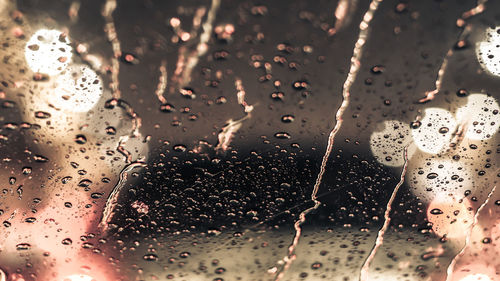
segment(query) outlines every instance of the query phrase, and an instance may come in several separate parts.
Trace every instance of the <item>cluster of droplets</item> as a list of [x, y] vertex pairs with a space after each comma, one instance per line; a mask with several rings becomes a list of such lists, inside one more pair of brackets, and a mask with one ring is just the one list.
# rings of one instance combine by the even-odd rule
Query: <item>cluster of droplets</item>
[[482, 67], [485, 70], [492, 75], [496, 76], [500, 76], [500, 26], [493, 28], [488, 28], [486, 31], [485, 41], [479, 42], [476, 47], [476, 53], [478, 60]]
[[91, 68], [86, 65], [80, 64], [72, 64], [72, 57], [73, 51], [68, 36], [63, 32], [56, 30], [40, 29], [34, 33], [28, 41], [25, 48], [25, 58], [28, 65], [35, 74], [35, 78], [42, 79], [44, 75], [55, 76], [54, 88], [54, 92], [49, 95], [42, 97], [49, 103], [58, 108], [74, 112], [87, 112], [96, 105], [102, 94], [102, 83], [99, 77]]
[[[467, 96], [468, 101], [466, 105], [457, 109], [454, 116], [451, 112], [441, 108], [428, 108], [424, 110], [423, 118], [413, 122], [409, 125], [397, 120], [383, 121], [383, 129], [372, 133], [370, 137], [370, 144], [371, 150], [378, 162], [388, 166], [400, 166], [404, 163], [399, 155], [405, 146], [413, 142], [421, 152], [432, 154], [436, 154], [444, 152], [455, 144], [457, 137], [466, 138], [473, 140], [485, 140], [491, 138], [498, 130], [500, 126], [500, 107], [495, 98], [485, 94], [472, 94]], [[409, 157], [411, 157], [417, 149], [413, 148], [409, 150]], [[460, 96], [464, 90], [459, 90]]]

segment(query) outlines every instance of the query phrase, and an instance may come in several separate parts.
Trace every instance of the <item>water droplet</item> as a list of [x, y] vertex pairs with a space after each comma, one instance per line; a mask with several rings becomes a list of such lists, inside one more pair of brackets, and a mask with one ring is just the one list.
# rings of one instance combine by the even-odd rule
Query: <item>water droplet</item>
[[183, 88], [179, 90], [180, 94], [184, 97], [186, 98], [193, 99], [196, 97], [194, 90], [191, 88]]
[[64, 245], [70, 245], [72, 244], [72, 240], [70, 238], [67, 238], [63, 239], [61, 243]]
[[449, 132], [449, 128], [445, 127], [441, 127], [438, 131], [440, 132], [438, 133], [445, 134]]
[[35, 118], [43, 119], [47, 119], [51, 117], [51, 114], [47, 112], [40, 111], [36, 111], [35, 114]]
[[31, 245], [28, 243], [21, 243], [16, 245], [16, 249], [19, 251], [24, 250], [29, 250], [31, 249]]
[[429, 212], [434, 215], [438, 215], [443, 214], [443, 211], [437, 208], [433, 209]]
[[289, 139], [292, 137], [286, 132], [276, 132], [274, 136], [279, 139]]
[[436, 173], [430, 173], [427, 175], [427, 179], [434, 179], [438, 177], [438, 174]]
[[182, 252], [178, 255], [182, 258], [188, 258], [190, 255], [190, 253], [188, 252]]
[[62, 183], [65, 184], [66, 184], [72, 180], [72, 177], [70, 176], [65, 176], [67, 177], [63, 177], [61, 180]]
[[384, 72], [385, 71], [385, 67], [381, 65], [377, 65], [373, 66], [370, 70], [373, 74], [380, 74]]
[[84, 135], [80, 134], [75, 137], [75, 142], [78, 144], [85, 144], [87, 141], [86, 137]]
[[92, 183], [92, 181], [88, 179], [85, 179], [81, 180], [78, 184], [78, 186], [82, 187], [86, 187], [85, 188], [90, 186]]
[[22, 173], [25, 175], [27, 175], [32, 173], [32, 168], [30, 167], [23, 167], [22, 169]]
[[456, 93], [457, 96], [460, 97], [466, 97], [468, 95], [468, 91], [464, 89], [459, 89]]
[[411, 122], [410, 127], [413, 129], [417, 129], [423, 124], [419, 121], [413, 121], [415, 122]]
[[116, 135], [116, 129], [114, 127], [110, 126], [107, 126], [105, 130], [106, 134], [111, 135]]
[[185, 152], [187, 150], [186, 146], [181, 144], [178, 144], [174, 146], [173, 149], [174, 151], [179, 152]]
[[171, 104], [167, 103], [166, 104], [162, 104], [160, 107], [160, 111], [166, 113], [170, 113], [175, 111], [175, 107]]
[[290, 123], [294, 121], [294, 116], [292, 115], [283, 115], [281, 119], [282, 121], [282, 122], [286, 123]]
[[147, 261], [157, 261], [158, 259], [157, 255], [153, 254], [147, 254], [143, 256], [143, 259]]
[[96, 199], [98, 199], [102, 197], [103, 195], [103, 193], [96, 192], [91, 194], [91, 198]]
[[36, 155], [35, 154], [34, 159], [36, 162], [44, 163], [49, 161], [50, 160], [46, 157], [41, 155]]
[[28, 223], [33, 223], [37, 220], [36, 219], [35, 217], [29, 217], [25, 219], [25, 222]]
[[311, 265], [311, 269], [316, 270], [322, 267], [322, 264], [320, 262], [316, 262]]

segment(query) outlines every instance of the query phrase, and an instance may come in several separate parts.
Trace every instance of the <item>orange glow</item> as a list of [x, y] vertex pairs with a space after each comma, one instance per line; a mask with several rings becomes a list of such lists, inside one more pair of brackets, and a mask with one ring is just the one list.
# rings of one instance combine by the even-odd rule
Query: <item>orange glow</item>
[[495, 278], [496, 274], [494, 266], [488, 266], [482, 263], [478, 263], [473, 261], [469, 266], [463, 267], [458, 270], [454, 272], [453, 276], [452, 281], [488, 281], [499, 280]]
[[427, 212], [427, 220], [433, 224], [432, 229], [437, 235], [442, 236], [446, 235], [449, 238], [456, 238], [465, 237], [467, 233], [467, 230], [473, 222], [474, 212], [468, 199], [458, 199], [454, 197], [449, 197], [441, 196], [435, 198], [429, 205]]
[[72, 275], [65, 277], [63, 281], [94, 281], [96, 280], [87, 275], [82, 274], [76, 275], [77, 274], [73, 275]]
[[484, 274], [471, 274], [461, 279], [461, 281], [492, 281], [492, 279], [488, 276]]

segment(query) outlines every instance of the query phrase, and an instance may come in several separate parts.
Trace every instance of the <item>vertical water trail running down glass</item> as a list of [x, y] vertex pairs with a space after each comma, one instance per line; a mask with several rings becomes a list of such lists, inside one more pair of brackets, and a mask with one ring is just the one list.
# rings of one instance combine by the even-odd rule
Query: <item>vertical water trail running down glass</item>
[[112, 44], [113, 56], [111, 60], [112, 64], [111, 73], [111, 86], [113, 99], [121, 99], [121, 94], [119, 88], [119, 73], [120, 69], [119, 58], [122, 54], [120, 43], [116, 30], [113, 17], [112, 15], [117, 7], [117, 0], [107, 0], [104, 5], [102, 11], [102, 15], [106, 22], [105, 29], [106, 34], [108, 39]]
[[359, 281], [368, 281], [368, 274], [371, 263], [375, 256], [377, 251], [383, 243], [384, 239], [384, 235], [388, 228], [390, 224], [390, 213], [392, 209], [392, 205], [394, 201], [399, 189], [404, 182], [405, 176], [407, 171], [408, 161], [408, 148], [411, 143], [405, 147], [404, 152], [404, 162], [401, 173], [399, 181], [395, 187], [388, 202], [387, 201], [386, 209], [384, 215], [384, 223], [378, 232], [375, 243], [370, 253], [364, 262], [360, 272]]
[[447, 67], [449, 58], [455, 53], [453, 51], [455, 47], [461, 48], [465, 46], [465, 38], [470, 27], [465, 21], [467, 19], [478, 14], [482, 13], [485, 9], [485, 3], [489, 0], [478, 0], [477, 5], [473, 8], [463, 13], [461, 17], [456, 20], [456, 25], [463, 28], [458, 37], [458, 43], [449, 48], [443, 59], [436, 78], [434, 90], [428, 91], [425, 93], [425, 97], [420, 99], [418, 102], [421, 103], [425, 103], [434, 99], [436, 95], [440, 92], [444, 75]]
[[464, 254], [466, 249], [470, 244], [474, 227], [477, 225], [478, 221], [479, 214], [484, 207], [486, 206], [495, 190], [496, 190], [496, 186], [494, 186], [489, 192], [487, 197], [483, 203], [479, 206], [474, 216], [472, 224], [469, 227], [468, 231], [464, 245], [454, 258], [451, 261], [447, 269], [446, 274], [446, 281], [452, 281], [452, 279], [454, 268], [459, 258]]
[[370, 23], [382, 0], [372, 0], [368, 9], [364, 15], [359, 27], [359, 34], [353, 50], [349, 72], [343, 86], [342, 95], [343, 99], [341, 104], [335, 115], [336, 123], [334, 127], [329, 134], [327, 146], [325, 153], [323, 156], [321, 166], [311, 195], [311, 199], [314, 203], [313, 207], [307, 209], [300, 213], [299, 218], [294, 225], [295, 233], [291, 244], [288, 249], [288, 255], [284, 257], [284, 264], [281, 269], [282, 270], [277, 271], [275, 279], [276, 281], [281, 280], [286, 272], [293, 262], [296, 257], [295, 251], [301, 236], [301, 226], [306, 220], [306, 216], [312, 211], [317, 209], [321, 203], [317, 198], [317, 194], [319, 190], [328, 160], [332, 150], [335, 137], [343, 124], [343, 115], [349, 104], [350, 89], [356, 79], [361, 64], [360, 60], [362, 56], [365, 44], [369, 34]]
[[104, 235], [109, 229], [109, 224], [114, 214], [114, 210], [118, 202], [118, 197], [120, 193], [127, 181], [128, 177], [128, 172], [129, 172], [138, 167], [147, 167], [146, 163], [140, 161], [136, 161], [129, 164], [120, 171], [119, 180], [107, 198], [102, 217], [99, 226], [99, 227]]

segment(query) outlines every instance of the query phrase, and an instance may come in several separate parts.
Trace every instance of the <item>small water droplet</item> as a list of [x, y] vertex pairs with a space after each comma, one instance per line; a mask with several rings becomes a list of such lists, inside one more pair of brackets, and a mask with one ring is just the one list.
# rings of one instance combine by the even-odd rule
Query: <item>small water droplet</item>
[[156, 261], [158, 260], [158, 256], [154, 254], [147, 254], [143, 256], [143, 259], [147, 261]]
[[51, 117], [51, 114], [47, 112], [40, 111], [36, 111], [35, 114], [35, 118], [43, 119], [47, 119]]
[[72, 240], [70, 238], [67, 238], [63, 239], [61, 243], [64, 245], [70, 245], [72, 244]]
[[290, 123], [294, 121], [294, 116], [292, 115], [283, 115], [281, 119], [282, 121], [282, 122], [286, 123]]
[[75, 140], [76, 143], [79, 144], [85, 144], [87, 141], [86, 137], [84, 135], [80, 134], [78, 135], [76, 135]]
[[427, 179], [434, 179], [438, 177], [438, 174], [436, 173], [430, 173], [427, 175]]
[[437, 208], [435, 208], [431, 210], [430, 213], [434, 215], [438, 215], [443, 214], [443, 211]]
[[24, 250], [29, 250], [31, 249], [31, 245], [28, 243], [21, 243], [16, 245], [16, 249], [19, 251]]

